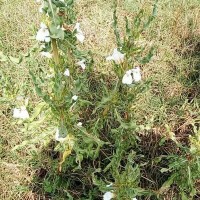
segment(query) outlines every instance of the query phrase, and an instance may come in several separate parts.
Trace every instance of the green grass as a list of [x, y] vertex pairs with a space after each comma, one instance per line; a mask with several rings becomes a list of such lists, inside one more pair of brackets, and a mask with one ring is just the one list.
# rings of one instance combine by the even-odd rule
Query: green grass
[[[200, 4], [198, 0], [181, 0], [173, 1], [163, 0], [158, 3], [158, 12], [157, 17], [148, 30], [140, 39], [141, 44], [149, 47], [153, 44], [156, 48], [156, 52], [150, 63], [142, 67], [143, 79], [149, 82], [149, 89], [145, 92], [138, 94], [130, 109], [142, 131], [138, 134], [143, 138], [140, 145], [144, 148], [143, 152], [147, 158], [156, 158], [158, 151], [169, 152], [171, 147], [172, 152], [176, 151], [173, 141], [161, 149], [157, 148], [157, 144], [163, 136], [169, 137], [167, 126], [175, 133], [178, 140], [187, 143], [189, 134], [193, 134], [193, 125], [199, 124], [200, 91], [199, 86], [200, 78], [199, 74], [200, 54]], [[41, 101], [35, 93], [33, 84], [28, 72], [29, 67], [36, 72], [42, 70], [47, 72], [48, 67], [42, 59], [38, 57], [29, 65], [24, 61], [18, 65], [11, 63], [0, 63], [0, 158], [0, 199], [48, 199], [48, 193], [54, 193], [54, 188], [58, 191], [51, 199], [63, 199], [63, 192], [60, 183], [65, 184], [65, 175], [60, 177], [55, 174], [57, 164], [52, 158], [56, 154], [52, 149], [53, 144], [44, 147], [40, 144], [25, 148], [19, 151], [11, 151], [15, 146], [32, 137], [30, 133], [25, 135], [23, 125], [12, 118], [12, 109], [19, 103], [16, 99], [17, 96], [29, 97], [29, 112], [32, 113], [35, 106]], [[79, 0], [77, 4], [78, 19], [86, 36], [86, 43], [80, 48], [90, 50], [94, 53], [95, 73], [109, 74], [111, 65], [105, 59], [116, 45], [112, 26], [113, 8], [112, 1], [88, 0]], [[7, 55], [18, 56], [27, 52], [35, 43], [34, 36], [36, 28], [39, 23], [39, 16], [34, 1], [28, 1], [18, 0], [14, 1], [2, 0], [0, 4], [0, 22], [1, 26], [0, 35], [0, 51]], [[152, 1], [141, 1], [125, 0], [119, 1], [118, 10], [121, 31], [124, 24], [123, 20], [125, 15], [130, 19], [134, 17], [136, 12], [141, 8], [145, 9], [148, 14]], [[154, 172], [150, 173], [148, 167], [142, 172], [144, 188], [148, 186], [157, 189], [164, 180], [156, 178], [157, 183], [153, 183], [156, 176]], [[162, 198], [167, 200], [178, 199], [179, 192], [175, 185], [163, 193]], [[88, 171], [78, 175], [72, 173], [71, 182], [75, 185], [81, 182], [87, 181], [84, 175]], [[33, 134], [39, 134], [46, 131], [52, 134], [50, 124], [44, 124], [35, 130]], [[200, 193], [199, 185], [197, 185], [198, 194]], [[149, 154], [149, 149], [155, 153]], [[82, 191], [77, 188], [77, 193]], [[159, 170], [155, 166], [154, 170]]]

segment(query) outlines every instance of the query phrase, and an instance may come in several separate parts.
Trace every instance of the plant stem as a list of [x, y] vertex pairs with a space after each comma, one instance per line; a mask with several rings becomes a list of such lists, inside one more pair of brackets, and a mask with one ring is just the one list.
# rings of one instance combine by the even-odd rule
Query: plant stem
[[56, 39], [52, 39], [52, 44], [53, 54], [54, 60], [57, 66], [58, 64], [59, 66], [59, 60], [60, 62], [59, 56], [57, 44]]
[[53, 8], [51, 0], [48, 0], [50, 8], [52, 12], [54, 23], [55, 25], [55, 17]]

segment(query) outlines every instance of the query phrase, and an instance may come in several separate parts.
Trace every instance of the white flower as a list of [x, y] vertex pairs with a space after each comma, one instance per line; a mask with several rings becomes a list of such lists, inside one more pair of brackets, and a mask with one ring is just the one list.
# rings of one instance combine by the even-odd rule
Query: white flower
[[137, 198], [132, 198], [132, 200], [137, 200]]
[[64, 73], [65, 76], [70, 76], [70, 74], [69, 69], [66, 69]]
[[38, 31], [36, 36], [36, 40], [43, 42], [50, 42], [50, 35], [49, 31], [47, 27], [44, 23], [41, 23], [40, 25], [40, 29]]
[[75, 94], [72, 98], [72, 100], [76, 101], [78, 98], [77, 94], [76, 96]]
[[35, 0], [36, 3], [41, 3], [41, 0]]
[[86, 61], [84, 59], [80, 61], [76, 63], [76, 64], [82, 68], [84, 71], [86, 67], [86, 66], [84, 62]]
[[53, 55], [51, 53], [47, 52], [44, 52], [44, 51], [40, 53], [41, 55], [41, 56], [49, 58], [52, 58]]
[[115, 48], [112, 55], [107, 57], [106, 60], [109, 61], [111, 60], [115, 61], [116, 64], [119, 64], [123, 62], [124, 60], [124, 58], [125, 54], [123, 54], [116, 49], [118, 48]]
[[77, 125], [78, 127], [82, 127], [82, 122], [78, 122]]
[[57, 128], [55, 136], [55, 140], [60, 142], [64, 142], [66, 139], [66, 137], [62, 138], [64, 137], [60, 137], [59, 133], [59, 129]]
[[141, 81], [141, 75], [140, 68], [138, 67], [132, 69], [133, 78], [134, 82], [137, 82]]
[[85, 38], [85, 37], [81, 29], [80, 28], [80, 23], [76, 23], [74, 30], [76, 30], [77, 33], [75, 35], [78, 40], [82, 43], [83, 43], [83, 42]]
[[122, 83], [125, 84], [129, 85], [132, 84], [133, 80], [133, 78], [131, 74], [131, 70], [128, 70], [125, 74], [122, 79]]
[[112, 200], [110, 199], [114, 198], [114, 193], [110, 192], [106, 192], [103, 196], [103, 200]]
[[137, 82], [141, 81], [141, 75], [140, 68], [138, 67], [136, 67], [132, 69], [127, 71], [126, 72], [122, 79], [122, 83], [125, 84], [129, 85], [133, 83], [133, 82]]
[[29, 118], [29, 114], [28, 111], [27, 111], [25, 106], [21, 106], [21, 108], [20, 109], [14, 108], [13, 115], [14, 118], [24, 119], [28, 119]]
[[42, 4], [39, 8], [39, 12], [42, 13], [43, 13], [44, 3], [42, 3]]

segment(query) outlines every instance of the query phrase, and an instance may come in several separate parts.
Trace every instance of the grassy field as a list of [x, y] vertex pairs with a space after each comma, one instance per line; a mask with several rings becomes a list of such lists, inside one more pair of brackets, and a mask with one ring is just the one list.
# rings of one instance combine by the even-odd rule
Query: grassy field
[[[162, 151], [166, 153], [175, 147], [173, 142], [159, 149], [157, 144], [164, 135], [169, 139], [174, 132], [177, 140], [187, 146], [189, 142], [189, 135], [194, 135], [194, 126], [199, 128], [200, 116], [200, 89], [199, 85], [200, 81], [200, 4], [199, 0], [163, 0], [158, 2], [158, 9], [156, 18], [150, 27], [140, 39], [139, 43], [147, 47], [155, 46], [156, 50], [154, 56], [148, 64], [142, 67], [142, 79], [150, 81], [150, 87], [147, 92], [141, 93], [137, 96], [137, 101], [133, 102], [131, 109], [139, 125], [143, 127], [143, 131], [139, 133], [143, 139], [140, 144], [143, 148], [143, 154], [150, 158], [155, 157]], [[11, 151], [14, 147], [24, 141], [33, 139], [31, 133], [24, 132], [24, 124], [20, 121], [16, 121], [12, 116], [13, 108], [21, 103], [20, 96], [28, 100], [28, 108], [30, 115], [33, 111], [35, 106], [42, 101], [36, 94], [32, 81], [29, 75], [29, 68], [35, 72], [48, 71], [48, 67], [45, 61], [38, 56], [29, 64], [23, 60], [19, 65], [11, 62], [0, 62], [0, 199], [12, 200], [60, 199], [65, 199], [59, 192], [55, 192], [52, 184], [57, 182], [57, 177], [51, 173], [51, 164], [56, 161], [51, 159], [51, 144], [45, 148], [40, 144], [27, 146], [19, 151]], [[112, 26], [113, 18], [113, 5], [111, 0], [78, 0], [76, 5], [77, 11], [77, 17], [86, 36], [85, 44], [79, 47], [93, 52], [94, 59], [95, 73], [110, 74], [110, 64], [105, 59], [116, 45]], [[36, 43], [34, 36], [38, 27], [40, 18], [37, 5], [31, 0], [0, 0], [0, 51], [6, 55], [15, 57], [26, 54]], [[152, 1], [126, 0], [120, 0], [117, 9], [121, 30], [124, 24], [124, 15], [131, 19], [142, 8], [149, 14], [152, 8]], [[160, 175], [155, 172], [158, 168], [152, 167], [150, 173], [148, 168], [142, 174], [142, 186], [158, 190], [164, 181], [154, 177]], [[161, 199], [170, 200], [179, 199], [176, 184], [163, 193]], [[35, 130], [34, 134], [49, 131], [49, 124], [44, 124]], [[196, 180], [195, 184], [197, 192], [196, 199], [200, 199], [200, 180]], [[49, 172], [51, 176], [45, 176]]]

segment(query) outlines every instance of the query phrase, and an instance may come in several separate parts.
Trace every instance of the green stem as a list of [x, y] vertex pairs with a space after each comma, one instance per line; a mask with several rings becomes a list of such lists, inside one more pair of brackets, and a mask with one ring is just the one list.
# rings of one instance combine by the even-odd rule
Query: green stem
[[48, 0], [52, 13], [54, 22], [55, 25], [55, 17], [53, 8], [51, 0]]
[[58, 65], [59, 65], [60, 62], [58, 50], [56, 39], [52, 39], [51, 42], [52, 40], [52, 44], [53, 54], [54, 60], [57, 66]]

